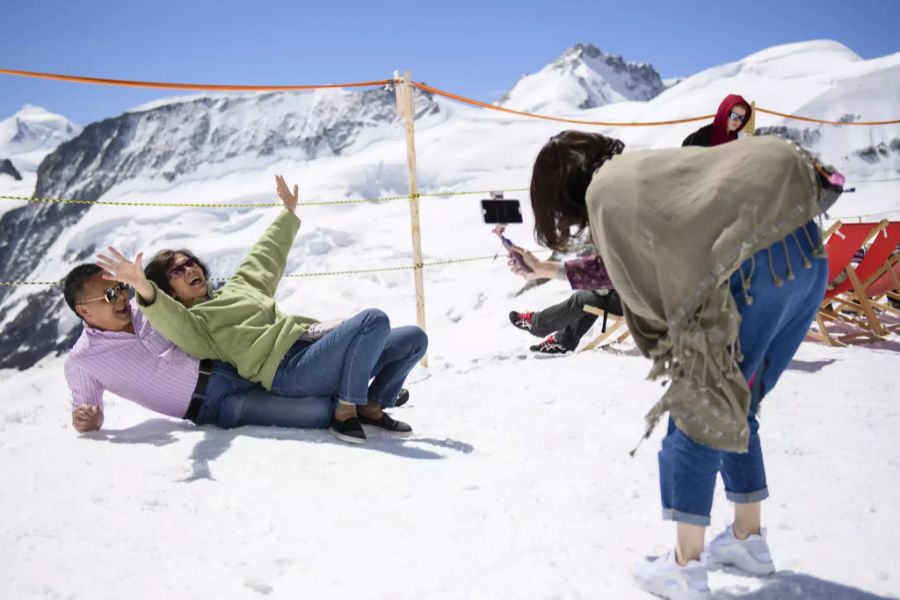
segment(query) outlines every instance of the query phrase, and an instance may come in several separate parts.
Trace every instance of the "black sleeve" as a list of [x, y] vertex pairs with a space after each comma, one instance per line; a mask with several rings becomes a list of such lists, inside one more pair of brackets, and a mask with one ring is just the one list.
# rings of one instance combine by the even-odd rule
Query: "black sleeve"
[[711, 143], [712, 124], [702, 127], [685, 138], [682, 144], [682, 147], [691, 146], [696, 146], [709, 147]]

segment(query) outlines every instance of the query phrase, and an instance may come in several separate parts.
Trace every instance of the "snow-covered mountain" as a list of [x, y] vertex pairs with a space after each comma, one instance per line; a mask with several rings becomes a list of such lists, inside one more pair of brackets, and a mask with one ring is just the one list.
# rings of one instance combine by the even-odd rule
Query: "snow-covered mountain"
[[[280, 172], [301, 185], [303, 201], [319, 201], [401, 194], [406, 192], [406, 159], [403, 128], [397, 119], [393, 93], [382, 89], [365, 92], [328, 91], [311, 93], [206, 95], [158, 101], [91, 125], [43, 159], [32, 191], [38, 196], [147, 202], [272, 202], [272, 175]], [[836, 42], [816, 41], [774, 47], [688, 77], [647, 101], [629, 100], [582, 109], [585, 99], [554, 80], [531, 94], [556, 114], [588, 120], [628, 122], [675, 119], [713, 112], [724, 95], [737, 91], [760, 106], [829, 119], [881, 120], [893, 118], [900, 103], [900, 53], [866, 61]], [[90, 259], [97, 249], [113, 243], [130, 252], [171, 246], [192, 247], [204, 255], [216, 275], [227, 276], [269, 220], [266, 210], [33, 204], [10, 211], [0, 219], [0, 280], [58, 280], [77, 262]], [[420, 191], [526, 188], [533, 157], [547, 138], [568, 125], [508, 116], [417, 94], [416, 144]], [[302, 208], [305, 223], [291, 256], [290, 272], [330, 271], [410, 264], [408, 210], [403, 202]], [[793, 137], [842, 170], [859, 190], [836, 205], [832, 217], [900, 210], [900, 184], [865, 184], [865, 180], [898, 177], [900, 126], [856, 127], [811, 124], [759, 114], [758, 130]], [[26, 368], [47, 354], [67, 348], [78, 327], [55, 287], [0, 287], [0, 367]], [[295, 295], [297, 279], [284, 281], [284, 302], [305, 314], [320, 314], [321, 310], [300, 310], [304, 306], [326, 306], [325, 316], [352, 312], [365, 305], [385, 306], [406, 323], [414, 313], [409, 274], [401, 272], [368, 276], [303, 279], [302, 294]], [[428, 315], [455, 334], [435, 337], [435, 353], [452, 353], [458, 342], [482, 314], [485, 298], [507, 292], [474, 265], [465, 274], [451, 267], [431, 270], [427, 279]], [[465, 197], [422, 200], [422, 235], [426, 260], [494, 254], [494, 239], [480, 231], [477, 203]], [[676, 146], [702, 122], [647, 128], [609, 127], [593, 129], [625, 140], [628, 150]], [[582, 45], [543, 71], [551, 73], [562, 64], [607, 64], [607, 58]], [[509, 234], [527, 245], [530, 216], [525, 209], [526, 226]], [[458, 277], [475, 277], [462, 287]]]
[[498, 101], [499, 105], [512, 109], [550, 114], [557, 110], [569, 111], [573, 108], [586, 109], [624, 101], [644, 101], [652, 99], [667, 88], [651, 64], [627, 62], [620, 56], [603, 53], [593, 45], [579, 43], [537, 73], [522, 76], [515, 86]]
[[[0, 194], [19, 196], [31, 196], [35, 187], [38, 166], [45, 156], [62, 143], [76, 136], [81, 132], [81, 128], [64, 117], [34, 105], [25, 105], [20, 111], [8, 118], [0, 121]], [[16, 206], [8, 202], [0, 202], [0, 214]]]
[[[236, 96], [204, 96], [162, 103], [158, 102], [88, 126], [84, 133], [49, 156], [42, 165], [36, 191], [37, 196], [98, 198], [114, 185], [140, 178], [165, 187], [191, 178], [201, 168], [238, 168], [253, 159], [267, 159], [289, 151], [294, 159], [306, 161], [340, 155], [356, 142], [370, 143], [386, 135], [385, 128], [397, 119], [393, 92], [377, 90], [360, 93], [329, 89], [308, 93], [273, 93]], [[438, 106], [424, 98], [420, 113], [435, 113]]]
[[[660, 118], [676, 118], [704, 112], [714, 112], [720, 100], [728, 93], [739, 93], [760, 106], [785, 112], [835, 121], [875, 121], [896, 119], [900, 98], [900, 53], [865, 61], [843, 45], [832, 41], [815, 41], [774, 47], [753, 54], [739, 61], [711, 68], [681, 81], [647, 104], [648, 109], [659, 110]], [[758, 134], [775, 133], [795, 140], [845, 171], [861, 179], [885, 177], [900, 170], [900, 126], [844, 127], [785, 119], [759, 114], [757, 118]], [[630, 138], [642, 144], [655, 145], [649, 138], [661, 135], [671, 144], [679, 138], [667, 134], [690, 130], [696, 126], [688, 125], [678, 128], [646, 129]]]
[[[41, 162], [33, 195], [40, 198], [98, 199], [114, 186], [145, 189], [170, 189], [199, 178], [205, 183], [213, 173], [241, 171], [285, 157], [304, 162], [340, 155], [355, 144], [364, 146], [391, 135], [392, 124], [396, 130], [396, 102], [392, 91], [380, 89], [357, 94], [336, 89], [304, 93], [254, 94], [192, 97], [152, 103], [88, 126], [79, 135], [61, 145]], [[10, 211], [0, 221], [0, 262], [5, 280], [21, 279], [47, 261], [47, 251], [64, 233], [70, 233], [91, 207], [85, 204], [34, 204]], [[29, 366], [33, 361], [70, 340], [68, 334], [57, 335], [55, 314], [63, 305], [56, 290], [42, 290], [32, 295], [25, 309], [0, 332], [0, 347], [6, 348], [1, 366]], [[439, 107], [426, 95], [417, 100], [417, 116], [435, 115]], [[85, 260], [97, 247], [92, 242], [82, 248], [64, 252], [68, 260]], [[40, 129], [19, 127], [32, 135], [19, 135], [14, 144], [33, 143]], [[0, 298], [15, 294], [13, 288], [1, 287]], [[32, 342], [23, 347], [18, 340], [27, 333]], [[7, 308], [0, 302], [0, 323], [4, 320]], [[48, 126], [43, 139], [51, 139]]]
[[81, 128], [62, 116], [48, 111], [40, 107], [26, 104], [21, 110], [12, 116], [0, 122], [0, 155], [5, 157], [24, 154], [39, 150], [49, 150], [79, 134]]

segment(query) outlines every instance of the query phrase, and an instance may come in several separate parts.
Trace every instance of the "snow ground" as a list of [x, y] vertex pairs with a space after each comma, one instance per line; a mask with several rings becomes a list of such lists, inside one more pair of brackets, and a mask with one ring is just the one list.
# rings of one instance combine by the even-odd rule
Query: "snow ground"
[[[299, 598], [645, 598], [628, 579], [631, 567], [641, 557], [665, 551], [673, 542], [674, 526], [660, 520], [655, 456], [663, 426], [630, 459], [628, 452], [641, 437], [641, 417], [661, 392], [658, 384], [644, 380], [649, 364], [630, 343], [567, 357], [541, 360], [527, 355], [528, 335], [510, 327], [482, 322], [482, 339], [470, 339], [463, 354], [433, 353], [429, 370], [419, 368], [410, 376], [411, 402], [394, 413], [415, 426], [415, 435], [405, 441], [375, 434], [363, 448], [344, 445], [326, 432], [257, 428], [224, 431], [159, 417], [123, 400], [110, 402], [103, 431], [78, 437], [70, 427], [60, 358], [4, 379], [5, 408], [0, 426], [0, 462], [7, 484], [0, 487], [2, 580], [3, 598]], [[834, 348], [806, 342], [763, 408], [761, 423], [771, 494], [763, 509], [779, 573], [769, 580], [716, 572], [710, 583], [723, 597], [763, 600], [897, 598], [900, 591], [900, 560], [895, 539], [900, 516], [900, 457], [897, 360], [900, 335], [874, 346]], [[718, 489], [711, 535], [729, 522], [730, 507]], [[522, 308], [526, 299], [505, 300], [510, 308]]]

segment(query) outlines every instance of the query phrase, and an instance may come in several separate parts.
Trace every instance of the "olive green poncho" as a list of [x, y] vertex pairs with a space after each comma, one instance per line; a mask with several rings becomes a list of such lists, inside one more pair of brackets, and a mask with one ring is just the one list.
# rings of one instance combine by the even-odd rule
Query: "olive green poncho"
[[669, 411], [680, 429], [696, 442], [728, 451], [746, 452], [748, 441], [749, 388], [737, 364], [741, 359], [738, 337], [740, 318], [728, 281], [741, 264], [758, 252], [780, 242], [802, 253], [791, 233], [823, 212], [829, 200], [817, 177], [812, 159], [796, 146], [778, 138], [760, 136], [714, 147], [640, 151], [615, 156], [596, 171], [586, 194], [591, 234], [625, 307], [625, 316], [639, 350], [654, 362], [650, 378], [667, 377], [672, 381], [665, 394], [647, 415], [647, 436], [664, 412]]

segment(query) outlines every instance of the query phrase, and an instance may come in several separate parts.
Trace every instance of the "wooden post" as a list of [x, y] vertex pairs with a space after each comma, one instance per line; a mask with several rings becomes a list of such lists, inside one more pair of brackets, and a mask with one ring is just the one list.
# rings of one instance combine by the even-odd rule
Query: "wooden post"
[[757, 114], [755, 101], [751, 101], [751, 112], [750, 117], [746, 125], [743, 130], [746, 136], [754, 136], [756, 128], [755, 125], [756, 114]]
[[[401, 81], [396, 71], [394, 76], [398, 113], [405, 125], [407, 156], [409, 203], [410, 209], [414, 274], [416, 297], [417, 324], [423, 331], [427, 331], [426, 327], [422, 252], [421, 247], [416, 162], [414, 124], [415, 110], [410, 70], [407, 70]], [[422, 366], [428, 367], [428, 357], [427, 352], [421, 361]]]

